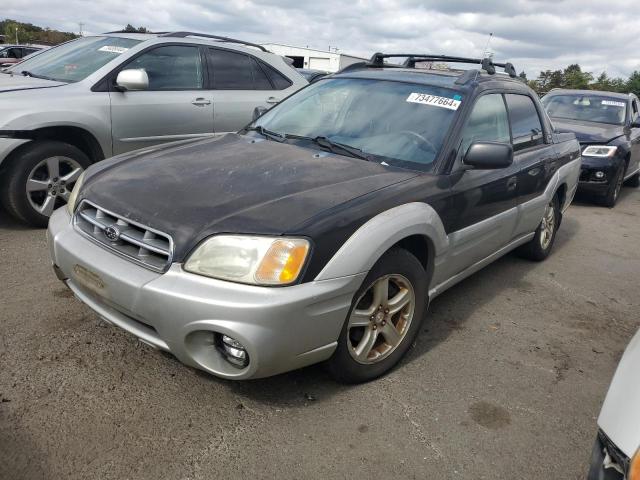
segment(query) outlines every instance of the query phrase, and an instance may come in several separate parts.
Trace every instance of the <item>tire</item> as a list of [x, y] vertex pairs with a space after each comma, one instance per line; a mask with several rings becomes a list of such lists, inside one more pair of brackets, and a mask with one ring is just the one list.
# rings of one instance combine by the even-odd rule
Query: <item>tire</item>
[[[427, 280], [424, 268], [414, 255], [403, 249], [392, 249], [382, 256], [370, 271], [359, 290], [355, 294], [350, 311], [340, 334], [336, 350], [327, 363], [330, 372], [337, 381], [345, 383], [357, 383], [369, 381], [383, 375], [396, 365], [406, 353], [416, 338], [427, 309]], [[396, 300], [395, 308], [388, 300]], [[408, 303], [404, 304], [401, 299], [409, 298]], [[387, 283], [386, 296], [384, 286], [385, 278]], [[364, 325], [357, 326], [352, 322], [358, 322]]]
[[556, 194], [546, 208], [540, 224], [536, 230], [534, 237], [528, 242], [520, 247], [517, 252], [521, 256], [533, 261], [541, 261], [546, 259], [550, 254], [554, 244], [556, 236], [561, 220], [560, 203]]
[[619, 168], [605, 195], [601, 199], [601, 204], [606, 207], [612, 208], [616, 205], [619, 195], [621, 189], [624, 182], [624, 173], [626, 169], [623, 163]]
[[629, 187], [631, 187], [635, 188], [640, 187], [640, 172], [638, 172], [628, 179], [626, 183]]
[[[80, 173], [92, 163], [87, 155], [72, 145], [56, 141], [36, 141], [19, 150], [7, 160], [9, 164], [0, 194], [5, 209], [16, 218], [34, 227], [46, 227], [50, 216], [54, 209], [64, 205]], [[27, 187], [33, 191], [27, 193]]]

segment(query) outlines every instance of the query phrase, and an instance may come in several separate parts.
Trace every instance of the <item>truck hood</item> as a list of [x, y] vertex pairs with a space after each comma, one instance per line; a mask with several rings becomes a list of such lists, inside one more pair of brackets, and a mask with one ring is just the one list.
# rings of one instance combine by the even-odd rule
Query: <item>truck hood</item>
[[598, 421], [598, 425], [615, 444], [620, 449], [631, 459], [640, 445], [640, 382], [638, 382], [638, 373], [640, 369], [640, 329], [635, 335], [628, 346], [619, 364], [605, 399]]
[[555, 131], [559, 133], [575, 133], [577, 140], [582, 144], [594, 143], [595, 144], [605, 144], [618, 137], [624, 135], [624, 127], [619, 125], [613, 125], [601, 123], [587, 123], [564, 119], [551, 118]]
[[35, 78], [21, 75], [22, 74], [12, 74], [0, 73], [0, 92], [46, 88], [56, 87], [65, 85], [67, 83]]
[[331, 154], [322, 150], [234, 134], [219, 137], [167, 146], [145, 153], [139, 153], [102, 162], [86, 172], [88, 176], [80, 196], [108, 210], [142, 224], [170, 234], [175, 244], [174, 260], [180, 262], [193, 247], [205, 238], [216, 233], [285, 234], [304, 221], [326, 210], [357, 197], [416, 176], [415, 172], [386, 166], [354, 158]]

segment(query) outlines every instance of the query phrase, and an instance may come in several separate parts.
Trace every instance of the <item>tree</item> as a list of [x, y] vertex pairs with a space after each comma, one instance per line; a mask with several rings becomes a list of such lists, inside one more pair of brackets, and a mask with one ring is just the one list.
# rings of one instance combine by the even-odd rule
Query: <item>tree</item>
[[63, 32], [47, 28], [43, 28], [29, 23], [23, 23], [10, 19], [0, 20], [0, 33], [4, 35], [6, 43], [11, 43], [16, 42], [16, 28], [17, 30], [17, 39], [19, 43], [39, 43], [55, 45], [78, 37], [75, 33]]
[[582, 72], [581, 67], [577, 64], [573, 64], [564, 69], [563, 76], [563, 83], [562, 88], [577, 89], [588, 89], [590, 84], [593, 80], [593, 75], [588, 72]]
[[625, 87], [628, 92], [636, 94], [638, 96], [640, 96], [640, 71], [636, 70], [631, 75], [627, 81]]
[[124, 32], [131, 33], [148, 33], [148, 30], [144, 27], [139, 27], [137, 28], [131, 25], [132, 24], [127, 24], [125, 28], [124, 27]]

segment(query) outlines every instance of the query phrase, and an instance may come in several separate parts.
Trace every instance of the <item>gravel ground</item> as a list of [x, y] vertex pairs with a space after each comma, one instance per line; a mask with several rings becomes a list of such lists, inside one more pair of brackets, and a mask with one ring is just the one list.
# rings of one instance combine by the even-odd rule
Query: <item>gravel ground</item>
[[515, 479], [584, 479], [596, 430], [596, 418], [618, 360], [640, 322], [638, 288], [640, 281], [640, 190], [625, 188], [619, 205], [612, 210], [577, 201], [565, 215], [552, 257], [537, 265], [510, 254], [435, 299], [417, 343], [401, 367], [380, 380], [355, 387], [333, 383], [320, 365], [269, 379], [237, 383], [220, 380], [184, 366], [170, 356], [151, 349], [124, 332], [99, 324], [97, 317], [72, 296], [51, 272], [43, 231], [26, 229], [0, 214], [0, 479], [81, 479], [352, 478]]

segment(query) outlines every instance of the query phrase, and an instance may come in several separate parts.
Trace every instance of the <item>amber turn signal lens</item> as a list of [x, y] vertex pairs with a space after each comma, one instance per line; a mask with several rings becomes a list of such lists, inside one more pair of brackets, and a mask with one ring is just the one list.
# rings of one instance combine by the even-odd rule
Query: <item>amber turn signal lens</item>
[[640, 480], [640, 448], [639, 448], [632, 460], [629, 469], [628, 476], [628, 480]]
[[260, 264], [255, 274], [256, 281], [261, 284], [274, 285], [284, 285], [292, 283], [297, 279], [304, 265], [309, 249], [309, 242], [303, 239], [280, 239], [273, 242]]

